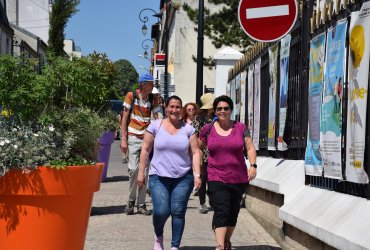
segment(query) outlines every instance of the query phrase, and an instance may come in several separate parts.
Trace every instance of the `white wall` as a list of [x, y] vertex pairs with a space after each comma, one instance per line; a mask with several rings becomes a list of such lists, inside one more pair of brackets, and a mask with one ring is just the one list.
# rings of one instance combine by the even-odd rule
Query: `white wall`
[[[9, 22], [23, 28], [39, 37], [46, 43], [48, 42], [49, 18], [49, 0], [12, 0], [7, 2], [7, 10]], [[17, 1], [19, 8], [18, 17], [17, 19], [16, 5]]]
[[[196, 98], [196, 62], [193, 62], [192, 55], [197, 56], [197, 32], [194, 31], [195, 24], [189, 20], [186, 13], [181, 8], [176, 12], [174, 24], [170, 31], [169, 50], [169, 62], [171, 59], [171, 55], [173, 56], [174, 68], [174, 73], [172, 83], [175, 84], [175, 94], [181, 97], [184, 104], [188, 102], [194, 102]], [[203, 67], [203, 84], [210, 88], [215, 87], [215, 75], [214, 70], [209, 70], [208, 67]], [[210, 40], [204, 35], [204, 57], [213, 56], [217, 49], [212, 44]], [[181, 1], [181, 3], [185, 2], [194, 8], [198, 8], [198, 0], [189, 0], [185, 1]], [[207, 6], [207, 0], [204, 5]]]

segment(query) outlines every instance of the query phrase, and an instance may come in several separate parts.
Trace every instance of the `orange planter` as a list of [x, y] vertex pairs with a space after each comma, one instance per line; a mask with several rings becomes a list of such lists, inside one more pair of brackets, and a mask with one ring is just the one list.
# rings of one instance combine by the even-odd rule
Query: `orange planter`
[[47, 167], [40, 167], [36, 170], [25, 173], [21, 171], [10, 171], [4, 176], [0, 178], [0, 249], [14, 249], [41, 250], [45, 249], [62, 250], [83, 250], [92, 203], [93, 193], [100, 189], [100, 182], [104, 164], [99, 163], [94, 166], [72, 166], [65, 169], [58, 170]]

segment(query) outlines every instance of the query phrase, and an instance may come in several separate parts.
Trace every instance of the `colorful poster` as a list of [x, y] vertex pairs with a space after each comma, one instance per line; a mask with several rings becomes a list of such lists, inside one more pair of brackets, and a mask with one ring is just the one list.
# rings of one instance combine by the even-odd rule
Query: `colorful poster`
[[365, 136], [368, 89], [369, 60], [370, 48], [370, 2], [364, 2], [360, 11], [353, 12], [351, 15], [351, 20], [349, 34], [349, 41], [350, 55], [348, 59], [348, 83], [348, 105], [346, 159], [346, 175], [347, 181], [358, 183], [368, 183], [369, 180], [364, 168]]
[[285, 129], [287, 109], [288, 88], [289, 72], [289, 63], [290, 47], [291, 35], [289, 34], [282, 39], [281, 38], [280, 57], [280, 75], [279, 110], [279, 121], [278, 144], [278, 150], [283, 151], [287, 150], [287, 145], [283, 139]]
[[336, 26], [328, 29], [327, 34], [324, 79], [324, 85], [321, 112], [320, 135], [320, 148], [324, 170], [324, 176], [327, 177], [337, 179], [342, 179], [342, 156], [341, 152], [342, 124], [342, 101], [343, 87], [345, 72], [345, 67], [346, 49], [345, 45], [347, 25], [347, 20], [344, 19], [337, 22]]
[[275, 138], [276, 118], [276, 98], [277, 76], [277, 67], [278, 51], [279, 47], [277, 43], [276, 45], [269, 47], [269, 73], [270, 77], [269, 98], [269, 110], [268, 133], [268, 150], [276, 150]]
[[246, 93], [246, 84], [247, 72], [246, 70], [241, 72], [240, 85], [241, 101], [240, 118], [240, 122], [245, 123], [246, 123], [245, 117], [246, 107], [246, 99], [245, 101]]
[[254, 74], [254, 109], [253, 114], [254, 112], [253, 126], [254, 124], [253, 131], [253, 143], [256, 150], [259, 150], [259, 143], [260, 123], [260, 83], [261, 79], [260, 72], [261, 58], [260, 58], [255, 61]]
[[311, 40], [310, 45], [309, 72], [309, 86], [308, 93], [309, 91], [308, 102], [308, 132], [307, 145], [305, 155], [305, 169], [307, 175], [321, 176], [323, 171], [322, 160], [320, 150], [320, 117], [322, 101], [323, 80], [325, 53], [325, 47], [326, 33], [322, 33]]
[[247, 114], [248, 124], [247, 124], [251, 135], [253, 140], [253, 121], [254, 117], [253, 115], [254, 105], [253, 107], [254, 99], [253, 97], [254, 93], [254, 64], [251, 64], [248, 68], [248, 80], [247, 87], [248, 94], [247, 96], [248, 100]]

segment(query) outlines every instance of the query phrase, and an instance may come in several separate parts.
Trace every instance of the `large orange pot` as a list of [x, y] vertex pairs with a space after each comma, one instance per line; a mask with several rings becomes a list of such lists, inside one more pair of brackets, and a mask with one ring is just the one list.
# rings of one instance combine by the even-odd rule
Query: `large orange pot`
[[104, 164], [99, 163], [94, 166], [73, 166], [58, 170], [54, 168], [46, 167], [40, 167], [27, 173], [20, 171], [10, 171], [4, 176], [0, 178], [0, 249], [8, 249], [15, 250], [19, 249], [38, 250], [50, 249], [57, 250], [83, 250], [93, 197], [93, 193], [100, 189], [100, 183]]

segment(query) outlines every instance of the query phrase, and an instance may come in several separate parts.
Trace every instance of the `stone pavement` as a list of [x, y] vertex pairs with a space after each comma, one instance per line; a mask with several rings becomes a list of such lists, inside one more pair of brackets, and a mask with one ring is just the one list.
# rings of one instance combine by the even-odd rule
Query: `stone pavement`
[[[145, 216], [137, 214], [127, 216], [124, 212], [127, 196], [128, 185], [127, 164], [122, 164], [122, 160], [119, 145], [120, 141], [115, 141], [112, 145], [110, 160], [107, 177], [107, 181], [101, 184], [101, 188], [99, 192], [95, 193], [92, 208], [85, 245], [85, 250], [148, 250], [153, 249], [154, 235], [151, 216]], [[212, 211], [205, 215], [198, 212], [199, 201], [197, 196], [191, 196], [190, 199], [186, 216], [186, 224], [180, 249], [183, 250], [211, 250], [215, 249], [215, 243], [213, 231], [211, 229]], [[262, 250], [275, 249], [281, 249], [274, 240], [245, 209], [241, 209], [237, 226], [233, 235], [232, 240], [234, 250], [245, 250], [258, 249]], [[169, 218], [166, 224], [164, 237], [166, 250], [170, 248], [171, 228], [171, 219]], [[149, 196], [147, 199], [147, 207], [151, 209], [151, 200]]]

